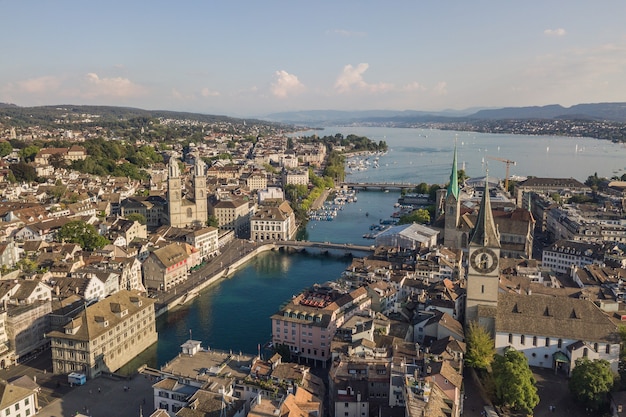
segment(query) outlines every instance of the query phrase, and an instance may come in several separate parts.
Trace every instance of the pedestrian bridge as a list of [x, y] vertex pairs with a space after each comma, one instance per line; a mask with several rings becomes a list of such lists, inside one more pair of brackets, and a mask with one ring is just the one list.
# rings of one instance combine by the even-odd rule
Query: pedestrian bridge
[[345, 244], [341, 243], [322, 242], [302, 241], [280, 241], [278, 242], [274, 242], [274, 249], [285, 252], [302, 252], [311, 254], [328, 255], [339, 257], [364, 257], [373, 254], [375, 250], [375, 246], [370, 246], [354, 245], [349, 243]]
[[418, 185], [416, 184], [400, 182], [375, 182], [371, 183], [359, 182], [345, 182], [340, 185], [348, 187], [348, 188], [365, 190], [370, 189], [388, 190], [391, 189], [406, 190], [410, 190], [415, 189]]

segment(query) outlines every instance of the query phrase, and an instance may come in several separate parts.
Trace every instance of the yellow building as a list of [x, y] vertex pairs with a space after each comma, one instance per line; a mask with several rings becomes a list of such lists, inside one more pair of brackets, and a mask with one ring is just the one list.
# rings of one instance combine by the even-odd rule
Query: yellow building
[[63, 327], [63, 331], [54, 331], [46, 335], [51, 341], [53, 369], [54, 374], [65, 374], [73, 372], [83, 373], [89, 378], [94, 378], [102, 372], [112, 372], [116, 371], [158, 340], [155, 322], [154, 300], [140, 296], [138, 291], [122, 290], [90, 306]]

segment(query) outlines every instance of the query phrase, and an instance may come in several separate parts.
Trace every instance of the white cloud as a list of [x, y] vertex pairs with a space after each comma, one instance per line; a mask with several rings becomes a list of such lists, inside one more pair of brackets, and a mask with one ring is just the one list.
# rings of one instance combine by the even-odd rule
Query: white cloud
[[110, 97], [125, 98], [139, 96], [144, 94], [145, 89], [141, 86], [132, 82], [128, 78], [116, 77], [108, 78], [106, 77], [102, 78], [95, 73], [89, 73], [84, 77], [85, 85], [79, 95], [90, 98], [99, 97]]
[[443, 82], [438, 82], [432, 89], [435, 94], [440, 96], [447, 95], [447, 83], [442, 81]]
[[280, 70], [275, 72], [275, 81], [271, 85], [271, 90], [274, 96], [284, 98], [290, 95], [301, 93], [306, 87], [301, 83], [296, 75], [290, 74], [284, 70]]
[[17, 91], [32, 94], [37, 94], [46, 93], [58, 90], [61, 83], [60, 79], [56, 77], [50, 76], [43, 76], [41, 77], [33, 78], [16, 82], [14, 86]]
[[220, 95], [220, 93], [216, 91], [213, 91], [205, 87], [201, 91], [201, 95], [204, 97], [215, 97]]
[[421, 90], [424, 88], [417, 82], [415, 81], [405, 85], [400, 89], [403, 91], [407, 92]]
[[556, 28], [558, 29], [548, 29], [544, 30], [544, 34], [548, 36], [555, 36], [560, 37], [565, 35], [566, 33], [565, 29], [561, 28]]
[[171, 95], [174, 99], [184, 101], [194, 100], [195, 96], [192, 94], [185, 94], [181, 92], [175, 88], [172, 88], [171, 93]]
[[383, 82], [375, 84], [369, 84], [363, 79], [363, 75], [370, 65], [366, 63], [361, 63], [354, 67], [351, 65], [346, 65], [336, 81], [334, 87], [339, 93], [346, 93], [352, 91], [363, 91], [373, 93], [378, 93], [391, 91], [395, 89], [393, 84]]
[[338, 92], [342, 93], [350, 91], [353, 87], [362, 88], [366, 87], [367, 85], [363, 78], [363, 73], [369, 68], [369, 64], [365, 63], [361, 63], [354, 68], [351, 64], [345, 66], [342, 72], [337, 79], [335, 83], [335, 88]]

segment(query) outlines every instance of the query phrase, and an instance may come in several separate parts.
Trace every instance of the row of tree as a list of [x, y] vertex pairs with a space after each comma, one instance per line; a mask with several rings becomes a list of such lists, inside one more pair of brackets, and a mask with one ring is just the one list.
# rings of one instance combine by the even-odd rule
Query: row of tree
[[[494, 347], [494, 341], [487, 330], [475, 322], [470, 322], [467, 331], [467, 351], [465, 359], [466, 365], [477, 369], [482, 376], [484, 385], [491, 388], [491, 393], [497, 404], [508, 407], [516, 411], [524, 412], [530, 415], [539, 403], [539, 398], [535, 379], [524, 354], [512, 348], [505, 349], [502, 355], [496, 354]], [[609, 362], [605, 360], [590, 360], [586, 358], [576, 359], [576, 365], [571, 373], [569, 381], [569, 389], [575, 399], [588, 409], [598, 412], [606, 407], [608, 400], [608, 395], [615, 385], [617, 381], [611, 370]], [[622, 336], [626, 336], [626, 331], [622, 330]]]

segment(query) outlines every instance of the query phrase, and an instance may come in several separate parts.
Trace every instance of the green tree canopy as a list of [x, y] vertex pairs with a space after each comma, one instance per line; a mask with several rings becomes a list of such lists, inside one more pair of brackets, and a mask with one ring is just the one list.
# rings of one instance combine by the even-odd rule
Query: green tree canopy
[[0, 141], [0, 157], [4, 157], [8, 155], [12, 152], [13, 148], [11, 144], [9, 142], [5, 141]]
[[37, 146], [31, 145], [21, 149], [20, 153], [20, 157], [26, 162], [30, 162], [34, 161], [35, 157], [39, 151], [41, 149]]
[[219, 227], [219, 223], [218, 219], [214, 216], [210, 215], [207, 220], [207, 226], [209, 226], [217, 228]]
[[494, 340], [486, 329], [475, 321], [471, 321], [469, 324], [467, 334], [467, 351], [465, 359], [465, 364], [471, 367], [482, 369], [489, 369], [494, 358], [495, 353]]
[[517, 411], [521, 411], [531, 414], [539, 402], [539, 397], [537, 393], [536, 381], [534, 378], [524, 354], [511, 348], [505, 351], [503, 355], [496, 355], [492, 364], [492, 372], [494, 381], [496, 398], [503, 405], [508, 406]]
[[612, 388], [614, 383], [614, 377], [611, 371], [610, 364], [607, 360], [590, 360], [586, 358], [580, 358], [576, 360], [576, 366], [572, 372], [569, 384], [569, 389], [575, 397], [587, 407], [597, 410], [601, 408], [608, 400], [608, 394]]
[[24, 162], [17, 162], [19, 163], [9, 165], [9, 168], [18, 182], [29, 182], [37, 180], [37, 175], [36, 171], [34, 167]]
[[92, 225], [80, 220], [76, 220], [65, 224], [60, 229], [58, 233], [58, 237], [61, 241], [79, 244], [84, 250], [92, 251], [92, 250], [101, 248], [110, 242], [107, 239], [97, 233], [96, 228]]
[[426, 209], [419, 209], [409, 213], [411, 214], [401, 216], [399, 220], [398, 224], [409, 224], [413, 223], [426, 224], [430, 223], [431, 219], [429, 211]]
[[143, 225], [145, 225], [147, 222], [146, 218], [143, 214], [139, 213], [132, 213], [126, 216], [127, 219], [132, 221], [136, 221]]

